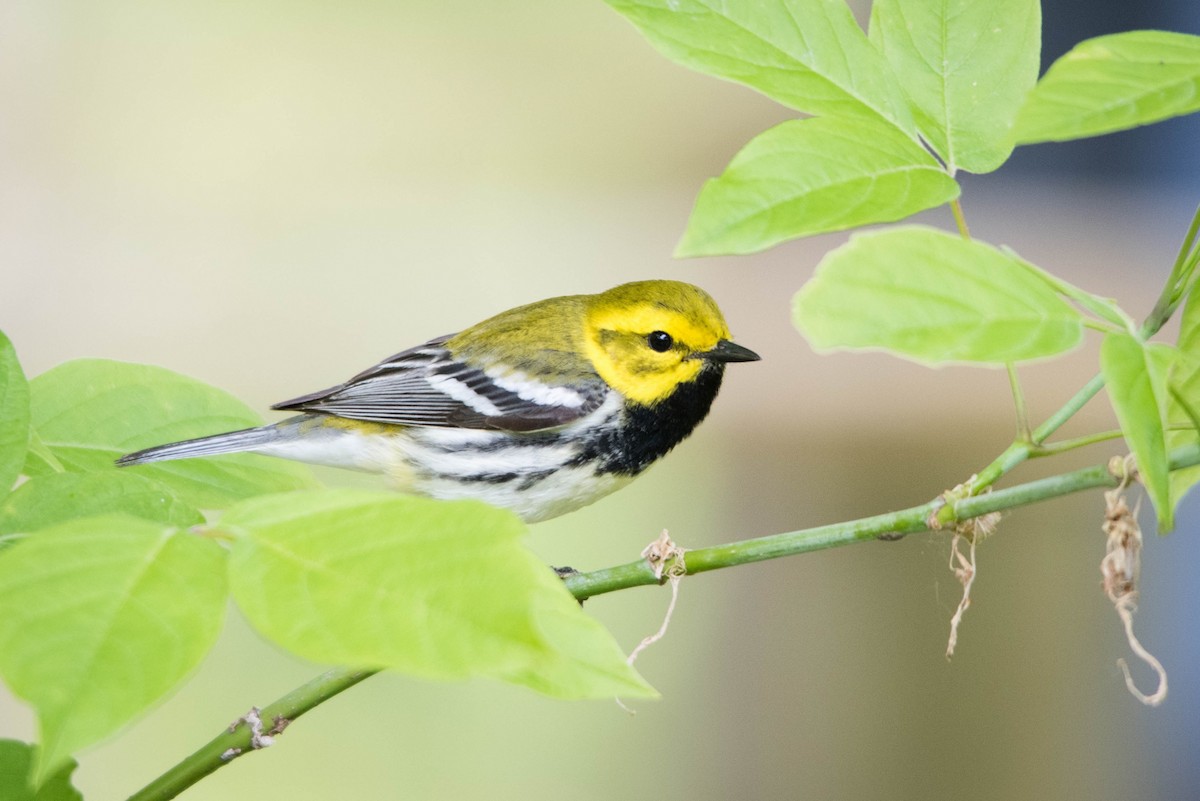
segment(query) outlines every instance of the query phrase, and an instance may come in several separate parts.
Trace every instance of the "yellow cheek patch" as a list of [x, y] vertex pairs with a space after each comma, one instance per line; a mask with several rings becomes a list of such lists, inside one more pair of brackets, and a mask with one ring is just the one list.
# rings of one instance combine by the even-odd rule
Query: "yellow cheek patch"
[[694, 380], [704, 365], [699, 359], [693, 359], [680, 362], [672, 368], [663, 371], [642, 373], [623, 377], [626, 385], [622, 387], [615, 387], [625, 396], [636, 403], [649, 406], [662, 401], [672, 394], [679, 384]]
[[585, 348], [589, 359], [602, 379], [628, 399], [642, 405], [654, 405], [669, 396], [680, 383], [694, 380], [703, 367], [702, 360], [695, 358], [685, 358], [685, 354], [673, 349], [661, 354], [648, 347], [644, 335], [610, 330], [602, 333], [598, 331], [585, 339]]
[[[704, 367], [703, 359], [696, 356], [714, 348], [721, 340], [731, 338], [726, 324], [711, 298], [697, 288], [675, 282], [641, 282], [620, 287], [592, 298], [586, 315], [583, 347], [596, 372], [612, 387], [634, 403], [651, 406], [670, 396], [680, 384], [694, 380]], [[647, 335], [661, 330], [672, 337], [673, 347], [660, 354], [648, 345]]]

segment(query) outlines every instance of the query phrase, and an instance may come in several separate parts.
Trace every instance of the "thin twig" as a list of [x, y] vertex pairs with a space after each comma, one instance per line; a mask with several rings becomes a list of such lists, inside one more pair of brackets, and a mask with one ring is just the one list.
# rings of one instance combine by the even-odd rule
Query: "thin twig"
[[1006, 368], [1013, 397], [1017, 421], [1018, 441], [1030, 442], [1032, 435], [1024, 393], [1022, 389], [1015, 363], [1007, 362]]
[[950, 204], [956, 225], [961, 236], [967, 240], [971, 240], [971, 235], [965, 217], [960, 198], [955, 198]]

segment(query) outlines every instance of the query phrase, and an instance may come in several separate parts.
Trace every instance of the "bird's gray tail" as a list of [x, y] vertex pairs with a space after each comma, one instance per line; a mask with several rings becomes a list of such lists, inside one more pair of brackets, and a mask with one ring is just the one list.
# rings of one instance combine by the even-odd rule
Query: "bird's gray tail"
[[269, 425], [261, 427], [236, 431], [152, 447], [122, 456], [114, 463], [119, 467], [169, 460], [258, 450], [278, 440], [281, 435], [277, 425]]

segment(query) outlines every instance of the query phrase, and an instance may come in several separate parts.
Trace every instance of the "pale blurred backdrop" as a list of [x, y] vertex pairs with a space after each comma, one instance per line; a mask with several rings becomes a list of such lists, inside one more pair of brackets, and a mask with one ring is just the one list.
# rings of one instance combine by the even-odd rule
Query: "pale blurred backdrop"
[[[678, 452], [629, 489], [572, 516], [533, 527], [532, 546], [550, 563], [588, 569], [629, 561], [664, 528], [690, 548], [852, 518], [922, 502], [968, 477], [1003, 448], [1014, 432], [1006, 378], [999, 371], [928, 370], [878, 355], [815, 356], [789, 324], [789, 298], [844, 235], [823, 236], [750, 257], [679, 261], [670, 258], [699, 186], [755, 134], [792, 114], [747, 89], [689, 72], [664, 60], [600, 0], [264, 1], [2, 0], [0, 21], [0, 319], [31, 376], [77, 356], [157, 363], [228, 389], [256, 408], [340, 381], [388, 354], [528, 300], [658, 276], [697, 282], [718, 298], [739, 341], [762, 353], [762, 363], [732, 366], [711, 418]], [[432, 684], [397, 676], [378, 676], [304, 717], [271, 749], [238, 761], [188, 791], [186, 799], [692, 799], [1195, 798], [1200, 791], [1199, 499], [1193, 494], [1172, 537], [1147, 539], [1138, 632], [1171, 673], [1171, 695], [1162, 709], [1145, 709], [1126, 692], [1115, 662], [1128, 648], [1099, 583], [1101, 501], [1097, 493], [1012, 513], [979, 553], [980, 572], [953, 663], [943, 657], [948, 622], [959, 596], [944, 536], [921, 535], [729, 570], [685, 581], [670, 633], [638, 661], [664, 698], [628, 714], [611, 702], [561, 703], [497, 683]], [[1145, 314], [1200, 196], [1200, 125], [1192, 118], [1083, 145], [1046, 146], [1021, 154], [995, 177], [967, 178], [964, 204], [974, 232]], [[110, 742], [84, 753], [75, 779], [88, 799], [124, 798], [254, 705], [264, 705], [318, 672], [257, 639], [233, 611], [217, 649], [180, 693]], [[1047, 57], [1088, 36], [1140, 26], [1200, 33], [1195, 1], [1125, 4], [1047, 0]], [[669, 593], [640, 588], [587, 603], [628, 649], [659, 626]], [[1095, 344], [1066, 360], [1023, 370], [1034, 416], [1045, 417], [1094, 372]], [[0, 689], [0, 737], [33, 738], [32, 715]], [[1072, 432], [1111, 426], [1107, 403], [1096, 401]], [[1063, 460], [1062, 467], [1099, 462], [1118, 449], [1108, 445]], [[1013, 479], [1039, 476], [1055, 465], [1030, 464]], [[940, 210], [922, 219], [949, 227]]]

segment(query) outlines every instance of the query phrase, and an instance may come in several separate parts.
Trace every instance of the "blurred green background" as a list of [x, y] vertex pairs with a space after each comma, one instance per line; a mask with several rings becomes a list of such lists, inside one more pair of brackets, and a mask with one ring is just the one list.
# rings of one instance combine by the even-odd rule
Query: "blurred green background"
[[[968, 477], [1012, 438], [1012, 407], [1004, 374], [985, 370], [930, 370], [876, 355], [815, 356], [789, 325], [789, 298], [843, 234], [788, 244], [760, 256], [680, 262], [669, 257], [698, 190], [752, 135], [792, 115], [750, 91], [669, 64], [599, 0], [301, 2], [5, 0], [0, 6], [0, 317], [32, 376], [64, 360], [90, 355], [160, 364], [226, 388], [256, 407], [337, 382], [393, 352], [524, 301], [657, 276], [695, 281], [718, 298], [739, 341], [763, 354], [761, 364], [733, 366], [709, 423], [639, 483], [581, 512], [533, 528], [532, 545], [550, 563], [588, 569], [629, 561], [664, 528], [689, 548], [851, 518], [921, 502]], [[664, 698], [628, 714], [611, 702], [560, 703], [497, 683], [438, 684], [378, 676], [303, 718], [276, 746], [224, 769], [187, 792], [186, 799], [473, 798], [823, 798], [827, 799], [1194, 798], [1200, 786], [1199, 498], [1190, 497], [1174, 536], [1147, 539], [1138, 633], [1171, 672], [1167, 705], [1146, 710], [1127, 693], [1114, 660], [1128, 653], [1117, 619], [1099, 587], [1102, 500], [1096, 493], [1012, 513], [979, 552], [980, 572], [953, 663], [943, 658], [948, 621], [959, 598], [944, 536], [921, 535], [740, 568], [685, 581], [670, 633], [637, 663]], [[964, 202], [972, 230], [1140, 313], [1148, 311], [1198, 198], [1200, 128], [1193, 118], [1083, 144], [1031, 148], [994, 176], [967, 179]], [[317, 672], [257, 639], [233, 611], [219, 647], [182, 691], [115, 739], [84, 754], [75, 780], [89, 799], [124, 798], [250, 708], [268, 703]], [[1085, 37], [1138, 26], [1200, 32], [1200, 14], [1191, 0], [1124, 5], [1047, 1], [1047, 58]], [[669, 593], [644, 588], [595, 599], [587, 605], [629, 649], [659, 626]], [[1064, 361], [1023, 370], [1034, 416], [1049, 414], [1096, 369], [1090, 347]], [[0, 737], [34, 738], [31, 714], [0, 689]], [[1015, 479], [1106, 459], [1115, 445], [1020, 469]], [[1070, 431], [1111, 427], [1111, 411], [1099, 400]], [[923, 220], [949, 228], [949, 214], [936, 210]]]

